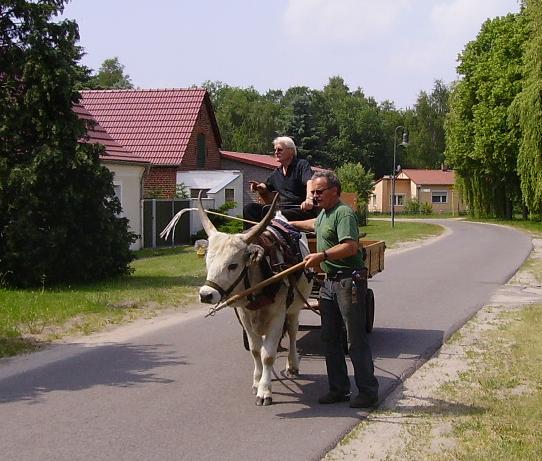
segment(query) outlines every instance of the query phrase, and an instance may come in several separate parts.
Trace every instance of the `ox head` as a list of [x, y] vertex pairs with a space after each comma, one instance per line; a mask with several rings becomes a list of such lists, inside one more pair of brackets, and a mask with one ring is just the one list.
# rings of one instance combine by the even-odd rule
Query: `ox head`
[[204, 229], [208, 236], [209, 243], [206, 256], [207, 279], [204, 285], [200, 288], [199, 293], [201, 302], [213, 304], [217, 303], [231, 294], [241, 291], [246, 288], [242, 282], [248, 267], [260, 261], [263, 256], [263, 250], [260, 246], [252, 244], [265, 229], [274, 215], [278, 197], [277, 193], [270, 209], [262, 221], [243, 234], [227, 234], [217, 231], [202, 207], [201, 194], [198, 198], [198, 211]]

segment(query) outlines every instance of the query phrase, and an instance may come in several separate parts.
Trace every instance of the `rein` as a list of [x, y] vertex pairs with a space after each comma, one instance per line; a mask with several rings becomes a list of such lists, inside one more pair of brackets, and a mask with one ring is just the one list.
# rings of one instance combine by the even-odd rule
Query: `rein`
[[221, 296], [221, 300], [228, 296], [230, 294], [246, 275], [249, 266], [245, 266], [241, 273], [239, 275], [230, 287], [226, 290], [214, 282], [210, 280], [205, 281], [204, 285], [208, 286], [218, 291]]

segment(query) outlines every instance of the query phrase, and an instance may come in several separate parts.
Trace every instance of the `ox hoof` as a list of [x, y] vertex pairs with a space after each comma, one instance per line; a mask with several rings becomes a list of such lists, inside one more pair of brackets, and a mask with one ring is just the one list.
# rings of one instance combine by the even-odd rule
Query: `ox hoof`
[[256, 399], [255, 404], [258, 406], [268, 406], [272, 404], [272, 397], [267, 397], [263, 398], [258, 396]]
[[288, 378], [294, 378], [299, 377], [299, 370], [293, 369], [289, 369], [285, 370], [285, 376]]

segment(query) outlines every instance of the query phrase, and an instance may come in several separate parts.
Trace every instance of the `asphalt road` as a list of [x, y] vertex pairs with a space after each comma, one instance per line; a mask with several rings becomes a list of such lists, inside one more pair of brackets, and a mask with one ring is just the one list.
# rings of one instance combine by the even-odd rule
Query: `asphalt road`
[[[251, 390], [252, 359], [242, 346], [240, 328], [232, 311], [222, 311], [213, 318], [203, 319], [203, 310], [187, 316], [179, 315], [164, 321], [151, 322], [149, 328], [119, 332], [106, 344], [67, 344], [27, 357], [0, 362], [0, 459], [5, 460], [265, 460], [319, 460], [365, 413], [348, 408], [347, 404], [319, 406], [316, 398], [326, 391], [325, 366], [319, 341], [318, 318], [308, 311], [302, 314], [303, 330], [298, 344], [301, 354], [301, 379], [291, 380], [282, 376], [286, 354], [279, 358], [273, 383], [274, 405], [256, 408]], [[401, 378], [409, 374], [485, 303], [496, 289], [510, 278], [531, 251], [530, 238], [525, 234], [502, 227], [445, 220], [452, 233], [430, 245], [386, 257], [386, 269], [368, 283], [375, 293], [377, 311], [372, 343], [382, 397], [388, 394]]]

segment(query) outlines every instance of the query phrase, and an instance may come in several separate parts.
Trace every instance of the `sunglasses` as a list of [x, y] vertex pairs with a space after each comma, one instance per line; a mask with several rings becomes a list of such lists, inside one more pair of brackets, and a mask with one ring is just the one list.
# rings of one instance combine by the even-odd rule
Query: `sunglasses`
[[316, 189], [312, 191], [313, 195], [319, 195], [323, 194], [323, 192], [330, 189], [335, 186], [331, 186], [323, 189]]

